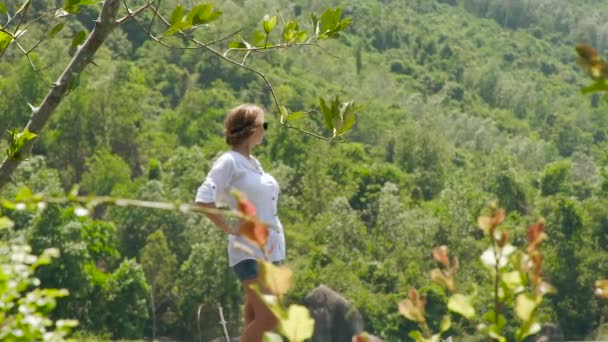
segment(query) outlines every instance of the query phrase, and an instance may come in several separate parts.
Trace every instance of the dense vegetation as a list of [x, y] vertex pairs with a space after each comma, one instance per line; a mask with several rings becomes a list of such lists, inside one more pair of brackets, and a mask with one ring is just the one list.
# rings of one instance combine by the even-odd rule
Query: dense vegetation
[[[497, 200], [507, 213], [505, 223], [517, 245], [523, 245], [527, 226], [544, 216], [547, 234], [544, 277], [559, 290], [544, 300], [539, 311], [544, 321], [554, 323], [568, 340], [601, 338], [608, 307], [593, 295], [594, 280], [608, 276], [608, 178], [608, 105], [599, 94], [582, 95], [579, 88], [589, 83], [575, 63], [574, 45], [584, 40], [604, 51], [608, 49], [607, 5], [604, 1], [514, 0], [331, 1], [213, 1], [224, 14], [220, 20], [197, 34], [214, 38], [243, 27], [260, 26], [263, 15], [279, 9], [284, 17], [305, 21], [308, 13], [339, 5], [354, 22], [348, 32], [325, 46], [339, 60], [316, 48], [289, 49], [255, 56], [250, 63], [268, 76], [280, 100], [292, 111], [306, 111], [317, 106], [320, 94], [338, 95], [368, 104], [344, 142], [329, 143], [282, 127], [265, 83], [258, 77], [199, 50], [169, 49], [147, 39], [138, 26], [130, 23], [114, 31], [74, 90], [69, 93], [34, 146], [33, 156], [21, 164], [12, 183], [3, 189], [2, 198], [14, 199], [25, 185], [36, 192], [60, 196], [79, 183], [80, 193], [152, 200], [190, 202], [215, 156], [227, 148], [220, 133], [225, 110], [243, 101], [263, 104], [269, 111], [270, 128], [266, 142], [255, 153], [281, 185], [280, 214], [287, 233], [289, 263], [294, 271], [295, 285], [288, 297], [296, 302], [321, 282], [341, 292], [363, 312], [369, 331], [390, 341], [405, 340], [416, 325], [400, 316], [396, 305], [414, 287], [428, 296], [427, 317], [434, 330], [445, 312], [446, 292], [428, 278], [435, 264], [430, 251], [443, 244], [460, 259], [459, 290], [477, 294], [473, 305], [483, 309], [491, 304], [491, 280], [478, 258], [487, 245], [475, 223], [489, 201]], [[54, 204], [32, 211], [2, 208], [15, 225], [2, 231], [3, 240], [30, 244], [35, 255], [52, 246], [61, 250], [61, 257], [36, 271], [43, 287], [69, 289], [70, 296], [59, 299], [53, 317], [79, 319], [79, 334], [134, 339], [155, 335], [183, 339], [197, 335], [205, 339], [221, 335], [216, 306], [221, 303], [232, 331], [236, 333], [240, 314], [240, 286], [227, 266], [224, 236], [199, 214], [100, 205], [90, 216], [80, 216], [77, 209]], [[18, 51], [10, 50], [0, 60], [0, 129], [23, 128], [29, 117], [28, 103], [39, 103], [48, 88]], [[91, 26], [97, 7], [84, 10], [32, 57], [46, 68], [41, 75], [56, 75], [69, 57], [67, 49], [73, 33]], [[323, 134], [323, 117], [311, 112], [294, 123]], [[464, 320], [451, 322], [451, 336], [475, 336], [476, 326]], [[515, 335], [515, 326], [506, 326], [507, 337]], [[163, 5], [172, 9], [178, 2], [166, 0]]]

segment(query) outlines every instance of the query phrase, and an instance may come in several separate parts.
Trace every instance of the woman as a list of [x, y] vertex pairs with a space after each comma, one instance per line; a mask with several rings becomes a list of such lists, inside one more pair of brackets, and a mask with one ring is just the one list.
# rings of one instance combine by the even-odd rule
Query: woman
[[237, 203], [231, 194], [232, 189], [244, 193], [256, 208], [258, 218], [268, 225], [270, 232], [265, 247], [265, 253], [238, 233], [238, 226], [233, 226], [220, 214], [207, 214], [210, 220], [220, 229], [228, 235], [228, 248], [229, 264], [233, 269], [245, 289], [244, 329], [240, 341], [249, 342], [262, 341], [264, 333], [275, 328], [278, 321], [272, 313], [250, 288], [250, 284], [257, 284], [258, 264], [256, 259], [265, 259], [264, 253], [268, 256], [268, 260], [276, 264], [281, 263], [285, 258], [285, 243], [282, 226], [277, 215], [277, 206], [279, 191], [279, 185], [271, 175], [265, 172], [257, 159], [252, 156], [252, 149], [263, 141], [268, 124], [264, 120], [264, 112], [260, 107], [245, 103], [229, 111], [224, 121], [226, 142], [231, 146], [231, 150], [222, 154], [214, 163], [204, 182], [197, 191], [195, 202], [202, 207], [211, 208], [226, 204], [235, 211]]

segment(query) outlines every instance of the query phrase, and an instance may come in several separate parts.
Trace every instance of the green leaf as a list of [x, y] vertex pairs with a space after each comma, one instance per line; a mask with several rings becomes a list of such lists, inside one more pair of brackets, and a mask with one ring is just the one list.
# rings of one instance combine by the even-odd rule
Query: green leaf
[[294, 121], [298, 119], [299, 119], [305, 115], [305, 112], [299, 111], [297, 112], [296, 112], [289, 114], [286, 121], [291, 122], [289, 121]]
[[229, 48], [236, 49], [246, 48], [246, 45], [241, 41], [233, 41], [228, 44], [228, 46]]
[[491, 322], [497, 322], [490, 327], [490, 330], [495, 329], [493, 330], [499, 333], [500, 333], [505, 326], [507, 322], [506, 323], [506, 319], [503, 314], [499, 314], [498, 319], [497, 321], [495, 317], [495, 311], [493, 310], [489, 310], [483, 317], [486, 321]]
[[531, 321], [526, 323], [519, 328], [516, 333], [516, 340], [518, 341], [522, 341], [527, 337], [531, 335], [533, 335], [541, 331], [541, 324], [533, 320]]
[[442, 319], [441, 323], [440, 324], [440, 332], [444, 332], [450, 329], [452, 323], [451, 320], [450, 315], [445, 315]]
[[259, 31], [254, 31], [251, 35], [251, 36], [250, 40], [253, 45], [258, 46], [265, 40], [266, 36], [263, 32]]
[[282, 104], [279, 108], [280, 114], [280, 122], [282, 123], [286, 122], [289, 115], [287, 108], [283, 105]]
[[222, 13], [221, 11], [214, 11], [211, 4], [202, 4], [204, 5], [199, 5], [193, 8], [188, 14], [186, 21], [194, 26], [208, 23], [213, 21], [220, 17]]
[[474, 308], [471, 303], [471, 299], [465, 295], [459, 294], [455, 294], [449, 298], [448, 303], [448, 309], [453, 312], [457, 313], [463, 316], [468, 319], [474, 318], [475, 312]]
[[527, 294], [520, 294], [516, 297], [515, 308], [515, 312], [520, 319], [525, 322], [530, 321], [537, 307], [542, 301], [542, 297], [526, 293]]
[[312, 13], [311, 15], [311, 19], [314, 35], [318, 35], [319, 33], [319, 20], [315, 13]]
[[425, 338], [424, 337], [421, 332], [417, 330], [414, 330], [409, 332], [408, 336], [415, 340], [417, 342], [428, 342], [429, 340]]
[[514, 292], [518, 290], [519, 288], [523, 287], [523, 281], [522, 277], [521, 272], [517, 271], [510, 271], [512, 272], [507, 272], [502, 275], [502, 281], [506, 286], [509, 291]]
[[320, 33], [324, 33], [330, 30], [335, 27], [339, 24], [339, 20], [341, 16], [341, 8], [336, 8], [335, 10], [328, 8], [322, 15], [320, 19]]
[[29, 201], [33, 196], [33, 194], [30, 188], [23, 186], [15, 196], [15, 201], [20, 202]]
[[283, 342], [283, 338], [278, 334], [271, 332], [267, 332], [264, 334], [264, 338], [263, 341], [266, 342]]
[[0, 217], [0, 230], [1, 230], [14, 227], [14, 222], [8, 218], [6, 217]]
[[324, 121], [326, 128], [332, 132], [334, 131], [334, 127], [332, 123], [333, 115], [332, 111], [331, 110], [326, 104], [325, 100], [321, 97], [320, 98], [320, 105], [322, 113], [324, 117]]
[[306, 307], [299, 305], [290, 305], [287, 312], [287, 319], [280, 319], [279, 326], [279, 331], [292, 342], [302, 342], [312, 337], [314, 330], [314, 321], [311, 317], [309, 311]]
[[184, 7], [181, 5], [177, 5], [179, 6], [175, 7], [172, 13], [170, 22], [172, 27], [179, 23], [183, 21], [184, 16], [185, 12]]
[[277, 17], [275, 16], [270, 17], [270, 18], [267, 16], [265, 16], [263, 25], [265, 33], [268, 34], [273, 30], [276, 25], [277, 21]]
[[56, 25], [55, 25], [49, 33], [49, 37], [53, 37], [63, 29], [65, 25], [63, 24], [65, 23], [60, 23]]
[[608, 91], [608, 83], [604, 80], [599, 80], [589, 86], [582, 88], [581, 91], [584, 94], [592, 93], [595, 92]]
[[209, 12], [210, 13], [212, 9], [212, 5], [210, 4], [204, 4], [196, 6], [189, 11], [186, 21], [191, 23], [196, 26], [195, 22], [199, 19], [196, 18], [207, 16]]
[[7, 49], [11, 42], [12, 42], [13, 38], [10, 34], [6, 33], [7, 32], [0, 31], [0, 54], [1, 54]]
[[87, 36], [87, 32], [83, 30], [81, 30], [75, 35], [72, 41], [71, 46], [74, 50], [75, 49], [84, 42]]
[[5, 199], [2, 199], [1, 201], [1, 205], [6, 208], [12, 210], [16, 210], [16, 204], [13, 202], [9, 201]]
[[64, 6], [64, 10], [69, 13], [72, 14], [77, 14], [80, 10], [80, 6], [91, 5], [96, 4], [100, 1], [96, 0], [66, 0], [66, 2]]
[[4, 14], [8, 14], [8, 13], [7, 9], [4, 3], [0, 2], [0, 12]]

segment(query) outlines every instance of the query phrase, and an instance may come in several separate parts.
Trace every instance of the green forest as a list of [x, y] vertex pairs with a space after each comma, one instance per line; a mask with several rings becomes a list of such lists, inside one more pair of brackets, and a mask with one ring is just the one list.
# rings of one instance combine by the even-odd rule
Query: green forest
[[[542, 326], [557, 330], [564, 340], [608, 340], [608, 305], [597, 293], [597, 282], [608, 277], [608, 103], [600, 92], [582, 92], [594, 82], [577, 62], [576, 46], [584, 42], [608, 56], [608, 2], [597, 0], [245, 0], [207, 1], [217, 13], [204, 18], [187, 12], [202, 3], [192, 0], [121, 0], [118, 17], [130, 17], [125, 7], [155, 6], [159, 14], [149, 7], [112, 31], [81, 73], [68, 75], [65, 95], [35, 137], [24, 130], [51, 89], [95, 25], [103, 2], [84, 0], [4, 0], [0, 5], [0, 117], [2, 158], [19, 164], [0, 190], [0, 252], [4, 273], [0, 273], [0, 330], [7, 341], [27, 341], [1, 327], [17, 315], [12, 305], [10, 264], [22, 259], [29, 273], [19, 289], [60, 289], [37, 309], [77, 340], [152, 340], [209, 341], [222, 335], [217, 306], [221, 304], [231, 336], [239, 335], [243, 289], [227, 264], [225, 235], [199, 212], [122, 205], [116, 201], [80, 205], [74, 198], [127, 199], [159, 203], [190, 204], [216, 157], [229, 148], [222, 134], [225, 111], [241, 103], [255, 103], [267, 109], [268, 134], [254, 154], [281, 185], [279, 209], [287, 240], [287, 264], [293, 272], [293, 283], [286, 296], [289, 303], [297, 303], [321, 283], [340, 293], [362, 313], [366, 331], [386, 341], [431, 341], [431, 334], [459, 341], [531, 341]], [[311, 12], [325, 24], [329, 8], [350, 21], [316, 42], [273, 49], [264, 40], [277, 42], [286, 23], [311, 35]], [[357, 107], [354, 126], [331, 131], [320, 103], [351, 100]], [[509, 245], [536, 262], [529, 276], [509, 268], [522, 260], [512, 260], [500, 273], [498, 251]], [[204, 48], [185, 48], [194, 40], [208, 42], [244, 65], [233, 64]], [[522, 314], [520, 291], [537, 291], [529, 310]], [[399, 303], [420, 304], [418, 296], [424, 296], [423, 319]], [[245, 55], [247, 41], [268, 47]], [[182, 17], [200, 24], [192, 30], [183, 26]], [[483, 258], [493, 245], [494, 265]], [[169, 32], [159, 16], [171, 17]], [[275, 30], [267, 26], [272, 16], [278, 17]], [[31, 139], [31, 152], [19, 147]], [[26, 256], [41, 256], [38, 262], [27, 262]], [[455, 299], [467, 302], [455, 309]], [[148, 37], [150, 28], [159, 39]]]

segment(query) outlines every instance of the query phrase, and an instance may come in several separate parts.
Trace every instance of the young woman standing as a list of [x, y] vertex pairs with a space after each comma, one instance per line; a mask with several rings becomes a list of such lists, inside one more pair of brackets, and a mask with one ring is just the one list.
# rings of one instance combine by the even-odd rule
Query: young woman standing
[[[228, 249], [229, 263], [245, 289], [244, 329], [241, 338], [241, 342], [261, 342], [265, 332], [273, 330], [279, 321], [250, 288], [251, 284], [258, 284], [259, 269], [257, 260], [262, 259], [267, 255], [270, 262], [278, 264], [285, 260], [285, 241], [282, 225], [277, 215], [279, 188], [277, 181], [269, 174], [264, 171], [260, 163], [252, 154], [253, 148], [262, 142], [268, 125], [264, 120], [264, 112], [260, 107], [249, 104], [243, 104], [229, 111], [224, 121], [226, 142], [231, 146], [231, 150], [222, 154], [214, 163], [205, 180], [197, 192], [195, 202], [202, 207], [215, 208], [225, 204], [235, 211], [237, 203], [230, 193], [234, 190], [244, 193], [256, 208], [258, 219], [269, 226], [269, 234], [265, 247], [265, 253], [256, 246], [243, 237], [238, 235], [238, 226], [231, 225], [222, 215], [209, 213], [208, 218], [220, 229], [228, 235]], [[251, 250], [246, 251], [239, 244]]]

